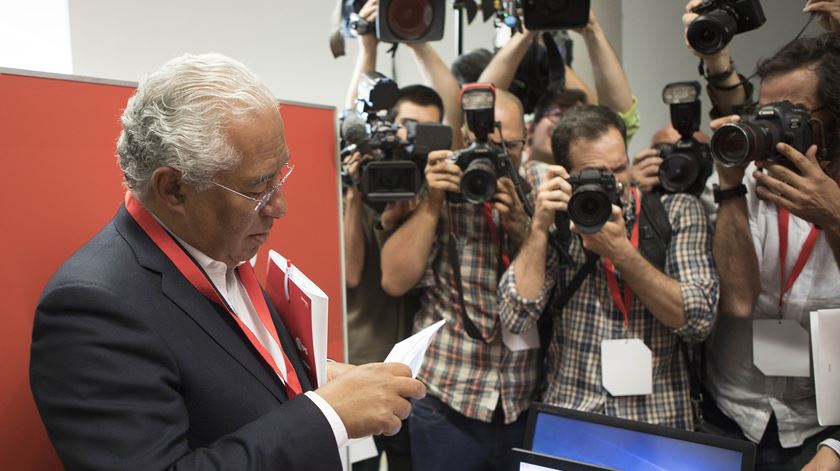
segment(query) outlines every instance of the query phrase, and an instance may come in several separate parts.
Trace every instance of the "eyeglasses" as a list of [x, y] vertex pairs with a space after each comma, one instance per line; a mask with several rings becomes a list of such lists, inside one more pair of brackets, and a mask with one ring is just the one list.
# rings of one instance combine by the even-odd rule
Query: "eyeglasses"
[[[516, 152], [522, 149], [525, 143], [525, 139], [519, 139], [515, 140], [507, 140], [503, 141], [504, 147], [507, 151], [512, 152]], [[494, 144], [499, 145], [503, 144], [500, 142], [495, 142], [494, 140]]]
[[294, 165], [287, 163], [282, 167], [279, 181], [265, 193], [258, 198], [251, 197], [212, 180], [211, 183], [244, 198], [248, 199], [256, 203], [254, 211], [258, 212], [267, 205], [274, 195], [288, 179], [294, 169]]

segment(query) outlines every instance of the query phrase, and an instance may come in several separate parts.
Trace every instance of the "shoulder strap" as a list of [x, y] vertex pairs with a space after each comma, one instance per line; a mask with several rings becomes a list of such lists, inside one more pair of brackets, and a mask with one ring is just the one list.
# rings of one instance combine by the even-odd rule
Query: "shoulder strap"
[[450, 263], [459, 297], [460, 311], [462, 323], [465, 330], [469, 337], [477, 341], [486, 342], [480, 331], [473, 321], [469, 318], [466, 312], [462, 281], [461, 277], [459, 257], [456, 237], [450, 233], [449, 241], [446, 245]]
[[639, 250], [652, 264], [661, 270], [664, 270], [668, 248], [671, 237], [671, 227], [667, 212], [658, 194], [649, 192], [643, 194], [642, 198], [640, 220], [640, 233]]

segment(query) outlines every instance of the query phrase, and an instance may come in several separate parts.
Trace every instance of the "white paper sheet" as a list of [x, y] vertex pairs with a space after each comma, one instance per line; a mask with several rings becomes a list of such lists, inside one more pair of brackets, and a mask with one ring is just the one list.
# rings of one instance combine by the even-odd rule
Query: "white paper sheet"
[[433, 324], [408, 338], [394, 345], [391, 351], [386, 358], [384, 362], [394, 362], [406, 364], [411, 368], [412, 374], [412, 378], [416, 378], [421, 366], [426, 350], [437, 332], [444, 324], [446, 320], [442, 320]]

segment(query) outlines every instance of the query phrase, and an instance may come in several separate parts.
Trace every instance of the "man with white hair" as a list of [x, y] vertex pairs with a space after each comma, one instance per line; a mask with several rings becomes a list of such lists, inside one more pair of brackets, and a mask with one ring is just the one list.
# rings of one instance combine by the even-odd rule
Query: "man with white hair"
[[176, 57], [142, 82], [124, 111], [117, 151], [128, 192], [116, 216], [58, 271], [46, 287], [37, 308], [33, 336], [30, 375], [33, 394], [53, 444], [67, 469], [272, 469], [340, 469], [338, 449], [351, 437], [396, 433], [412, 408], [406, 398], [422, 398], [426, 390], [403, 364], [374, 364], [357, 367], [332, 364], [329, 383], [314, 392], [286, 329], [261, 290], [248, 261], [266, 239], [274, 221], [284, 215], [287, 205], [281, 187], [292, 171], [283, 123], [272, 93], [241, 64], [218, 54]]

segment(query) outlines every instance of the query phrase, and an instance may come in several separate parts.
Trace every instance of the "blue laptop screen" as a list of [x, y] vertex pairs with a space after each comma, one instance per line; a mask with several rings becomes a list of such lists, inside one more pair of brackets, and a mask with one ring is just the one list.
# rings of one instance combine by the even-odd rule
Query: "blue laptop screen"
[[552, 415], [539, 413], [536, 420], [532, 450], [540, 453], [602, 466], [626, 470], [738, 471], [742, 469], [742, 454], [738, 451], [690, 442], [667, 437]]

